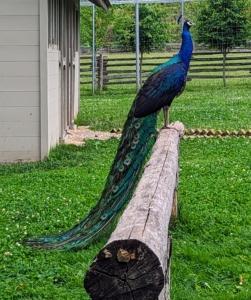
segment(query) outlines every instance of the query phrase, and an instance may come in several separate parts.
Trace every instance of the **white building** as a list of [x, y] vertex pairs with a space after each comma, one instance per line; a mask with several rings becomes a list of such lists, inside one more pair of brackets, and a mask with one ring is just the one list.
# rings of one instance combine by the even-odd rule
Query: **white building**
[[50, 149], [56, 145], [60, 140], [65, 138], [67, 128], [73, 126], [73, 121], [78, 111], [79, 97], [79, 0], [5, 0], [0, 2], [0, 163], [41, 160], [48, 155]]

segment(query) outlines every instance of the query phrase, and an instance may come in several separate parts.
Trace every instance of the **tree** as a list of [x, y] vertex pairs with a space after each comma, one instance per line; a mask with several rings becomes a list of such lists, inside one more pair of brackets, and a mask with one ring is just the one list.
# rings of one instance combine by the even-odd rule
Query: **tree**
[[[110, 9], [108, 13], [102, 9], [100, 8], [95, 8], [95, 39], [96, 43], [95, 47], [97, 48], [105, 46], [110, 33], [109, 29], [110, 24], [112, 24], [113, 14], [114, 9], [112, 8]], [[80, 41], [82, 46], [89, 46], [89, 48], [92, 44], [92, 7], [88, 6], [82, 6], [80, 12]]]
[[214, 0], [212, 1], [202, 1], [198, 2], [197, 12], [196, 27], [194, 37], [196, 42], [206, 44], [211, 48], [218, 49], [223, 55], [223, 81], [225, 87], [226, 85], [226, 58], [228, 53], [235, 47], [247, 44], [248, 39], [250, 36], [250, 17], [248, 14], [248, 9], [250, 4], [250, 0]]
[[[143, 58], [143, 54], [151, 52], [152, 48], [156, 48], [165, 45], [168, 41], [169, 36], [167, 32], [168, 25], [165, 19], [167, 15], [168, 7], [160, 4], [139, 4], [139, 48], [141, 56], [140, 65], [140, 75], [141, 73]], [[113, 30], [116, 40], [120, 45], [124, 45], [127, 50], [135, 51], [136, 44], [135, 23], [135, 7], [131, 5], [125, 5], [116, 11], [117, 19], [115, 15], [114, 27]]]
[[81, 46], [86, 46], [90, 47], [92, 43], [92, 7], [88, 6], [82, 6], [80, 10], [80, 42]]

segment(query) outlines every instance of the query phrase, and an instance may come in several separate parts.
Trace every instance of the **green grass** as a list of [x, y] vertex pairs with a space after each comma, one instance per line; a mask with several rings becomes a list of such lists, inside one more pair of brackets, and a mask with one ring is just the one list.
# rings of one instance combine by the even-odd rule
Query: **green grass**
[[76, 125], [88, 125], [94, 130], [109, 131], [114, 128], [122, 128], [127, 115], [134, 97], [136, 93], [135, 87], [128, 88], [126, 85], [121, 87], [113, 87], [113, 88], [103, 92], [98, 92], [93, 96], [89, 90], [88, 91], [82, 90], [82, 100], [80, 106], [80, 111], [76, 120]]
[[[83, 278], [94, 257], [106, 242], [114, 225], [109, 226], [100, 239], [86, 250], [72, 253], [35, 251], [22, 246], [21, 242], [27, 234], [45, 234], [66, 230], [84, 217], [95, 204], [101, 193], [118, 144], [117, 138], [106, 141], [87, 141], [84, 147], [60, 145], [50, 153], [49, 158], [43, 162], [4, 166], [0, 166], [0, 252], [2, 258], [0, 264], [0, 299], [71, 299], [90, 299], [83, 287]], [[196, 300], [251, 299], [251, 206], [250, 202], [251, 166], [250, 152], [251, 138], [229, 138], [191, 139], [181, 140], [180, 153], [179, 216], [170, 233], [173, 237], [173, 245], [171, 275], [171, 298], [175, 300]], [[251, 128], [250, 119], [250, 80], [228, 80], [228, 88], [223, 88], [221, 81], [193, 81], [187, 84], [186, 92], [174, 101], [170, 113], [171, 122], [178, 119], [188, 128], [207, 128], [235, 130]], [[135, 86], [123, 87], [111, 87], [93, 96], [88, 90], [82, 90], [81, 110], [76, 122], [80, 125], [90, 125], [92, 129], [105, 131], [122, 127], [135, 93]], [[164, 120], [160, 115], [159, 128]], [[238, 284], [242, 276], [243, 284]]]
[[[176, 224], [171, 231], [174, 243], [172, 265], [172, 299], [213, 299], [217, 300], [224, 299], [251, 299], [251, 192], [250, 188], [251, 182], [251, 163], [250, 154], [251, 138], [215, 138], [211, 139], [182, 140], [180, 151], [180, 165], [181, 169], [179, 191], [179, 217]], [[242, 275], [243, 285], [238, 284]]]
[[83, 288], [83, 278], [94, 256], [108, 239], [107, 233], [86, 251], [69, 253], [65, 252], [45, 252], [32, 250], [21, 245], [23, 238], [28, 234], [47, 234], [69, 229], [87, 214], [97, 201], [101, 192], [118, 143], [118, 139], [113, 139], [108, 142], [96, 141], [89, 141], [82, 147], [61, 145], [51, 152], [50, 157], [45, 162], [6, 166], [0, 166], [0, 247], [1, 251], [0, 274], [0, 299], [63, 299], [90, 299]]

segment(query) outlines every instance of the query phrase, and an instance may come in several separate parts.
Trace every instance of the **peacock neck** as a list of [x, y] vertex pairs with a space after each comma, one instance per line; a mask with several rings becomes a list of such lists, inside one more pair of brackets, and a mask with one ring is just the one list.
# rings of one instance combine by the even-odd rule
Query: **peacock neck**
[[189, 31], [189, 30], [184, 28], [184, 29], [182, 33], [182, 44], [180, 50], [178, 54], [179, 55], [187, 70], [188, 70], [192, 54], [193, 48], [193, 44], [190, 32]]

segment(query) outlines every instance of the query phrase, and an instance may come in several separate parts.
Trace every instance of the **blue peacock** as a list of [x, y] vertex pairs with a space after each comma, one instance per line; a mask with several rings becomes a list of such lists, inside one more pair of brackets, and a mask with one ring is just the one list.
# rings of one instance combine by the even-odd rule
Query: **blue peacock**
[[186, 84], [186, 80], [193, 49], [193, 44], [191, 35], [189, 30], [193, 24], [190, 20], [186, 20], [183, 25], [181, 47], [177, 55], [153, 70], [139, 91], [133, 102], [123, 129], [123, 133], [118, 147], [116, 155], [109, 174], [103, 191], [97, 204], [81, 222], [68, 231], [48, 236], [30, 237], [24, 241], [25, 244], [38, 249], [49, 250], [77, 250], [82, 249], [89, 245], [93, 239], [111, 220], [120, 210], [132, 195], [140, 171], [146, 157], [155, 142], [157, 135], [157, 114], [163, 107], [165, 118], [165, 123], [164, 127], [168, 127], [168, 110], [174, 98], [180, 95], [183, 91]]

